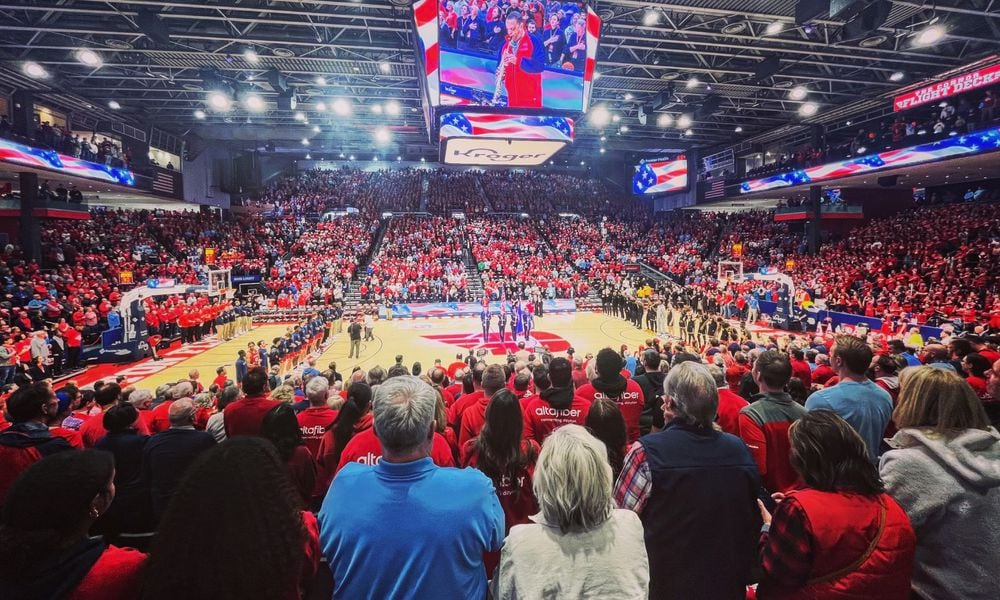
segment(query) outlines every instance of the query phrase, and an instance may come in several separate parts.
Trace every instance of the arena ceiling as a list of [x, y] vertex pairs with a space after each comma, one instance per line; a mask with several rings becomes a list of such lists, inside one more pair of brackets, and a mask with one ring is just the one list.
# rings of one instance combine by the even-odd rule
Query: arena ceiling
[[[316, 148], [356, 148], [371, 144], [373, 127], [388, 126], [398, 147], [428, 143], [420, 102], [409, 0], [244, 0], [157, 2], [150, 0], [0, 0], [0, 88], [34, 88], [48, 102], [101, 117], [121, 117], [142, 128], [153, 123], [177, 134], [194, 130], [206, 139], [315, 140]], [[1000, 0], [891, 1], [890, 15], [879, 29], [849, 40], [843, 21], [820, 17], [803, 26], [794, 25], [795, 0], [680, 0], [652, 2], [598, 0], [592, 4], [604, 20], [593, 103], [606, 105], [619, 119], [601, 130], [585, 123], [578, 130], [577, 153], [595, 152], [599, 146], [622, 149], [717, 146], [739, 140], [768, 141], [786, 136], [812, 123], [833, 123], [889, 107], [886, 98], [902, 87], [938, 76], [1000, 50]], [[240, 106], [223, 116], [206, 109], [205, 70], [249, 86], [266, 100], [263, 112], [249, 113]], [[299, 102], [296, 111], [277, 109], [278, 94], [265, 75], [270, 68], [284, 73]], [[675, 125], [658, 127], [659, 114], [694, 114], [690, 136]], [[343, 117], [316, 109], [338, 97], [354, 98], [353, 114]], [[935, 44], [917, 47], [916, 34], [932, 23], [946, 29], [947, 35]], [[50, 74], [47, 79], [31, 79], [22, 72], [25, 61], [36, 61]], [[87, 47], [102, 58], [101, 66], [81, 64], [76, 54]], [[815, 116], [801, 117], [799, 108], [808, 101], [819, 106]], [[793, 100], [792, 88], [805, 87], [807, 97]], [[649, 113], [645, 127], [637, 119], [640, 105]], [[303, 112], [308, 123], [295, 119], [295, 112]]]

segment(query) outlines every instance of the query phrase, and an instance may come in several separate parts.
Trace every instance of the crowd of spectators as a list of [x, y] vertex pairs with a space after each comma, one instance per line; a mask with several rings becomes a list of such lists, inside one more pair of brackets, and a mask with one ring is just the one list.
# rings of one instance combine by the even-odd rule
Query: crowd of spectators
[[360, 292], [363, 300], [413, 302], [460, 301], [476, 300], [469, 297], [468, 284], [463, 257], [463, 226], [453, 218], [404, 216], [391, 218], [386, 227], [386, 232], [378, 251], [369, 263], [366, 276], [361, 279]]
[[534, 287], [544, 291], [547, 298], [573, 298], [586, 295], [589, 290], [589, 285], [583, 276], [574, 269], [573, 265], [551, 250], [534, 225], [534, 220], [515, 217], [488, 217], [468, 220], [465, 231], [466, 238], [483, 280], [484, 289], [492, 296], [499, 297], [505, 294], [507, 298], [523, 298], [527, 287]]
[[[541, 355], [481, 361], [471, 354], [451, 364], [373, 366], [341, 375], [333, 363], [321, 371], [310, 361], [284, 378], [250, 367], [235, 386], [223, 373], [208, 387], [196, 373], [151, 391], [100, 381], [91, 388], [23, 382], [4, 396], [0, 426], [0, 584], [11, 597], [154, 598], [238, 596], [250, 599], [413, 595], [455, 597], [529, 598], [556, 588], [574, 597], [739, 598], [827, 597], [833, 592], [860, 597], [990, 599], [994, 589], [979, 574], [1000, 570], [1000, 436], [997, 432], [1000, 362], [995, 339], [950, 338], [916, 351], [903, 344], [873, 347], [862, 336], [830, 335], [687, 342], [653, 340], [633, 354], [606, 347], [587, 357]], [[862, 557], [827, 578], [813, 576], [847, 557]], [[191, 558], [207, 551], [228, 559], [205, 565]], [[396, 569], [358, 559], [377, 553]], [[216, 501], [226, 510], [205, 510]]]
[[471, 171], [451, 171], [443, 169], [427, 172], [428, 189], [426, 210], [434, 214], [446, 215], [454, 211], [461, 211], [468, 215], [488, 213], [488, 208], [478, 184], [479, 174]]
[[132, 160], [127, 149], [124, 149], [121, 143], [109, 137], [94, 132], [89, 136], [71, 131], [68, 127], [44, 121], [36, 122], [30, 140], [15, 133], [5, 115], [0, 118], [0, 137], [11, 139], [18, 142], [53, 150], [68, 156], [113, 167], [128, 168]]

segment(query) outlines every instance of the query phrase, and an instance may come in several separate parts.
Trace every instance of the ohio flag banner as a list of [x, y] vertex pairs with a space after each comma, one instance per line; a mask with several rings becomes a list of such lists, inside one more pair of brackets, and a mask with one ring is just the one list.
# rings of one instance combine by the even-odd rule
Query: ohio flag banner
[[740, 193], [745, 194], [793, 186], [820, 182], [945, 159], [978, 154], [1000, 149], [1000, 127], [963, 135], [956, 135], [940, 140], [906, 148], [888, 151], [792, 171], [760, 179], [747, 181], [741, 184]]

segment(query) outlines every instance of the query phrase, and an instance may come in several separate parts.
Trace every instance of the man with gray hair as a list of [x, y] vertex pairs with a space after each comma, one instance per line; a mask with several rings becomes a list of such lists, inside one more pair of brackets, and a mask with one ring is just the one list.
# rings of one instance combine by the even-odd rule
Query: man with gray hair
[[195, 387], [190, 380], [183, 380], [170, 387], [166, 394], [166, 400], [152, 409], [148, 422], [149, 426], [149, 433], [154, 434], [167, 430], [170, 426], [169, 413], [169, 409], [173, 402], [182, 398], [190, 398], [194, 395]]
[[482, 553], [499, 550], [504, 536], [504, 518], [493, 485], [487, 477], [475, 469], [448, 469], [436, 467], [430, 458], [435, 428], [436, 392], [419, 378], [405, 375], [388, 379], [375, 390], [372, 405], [375, 432], [382, 447], [382, 459], [373, 467], [352, 462], [344, 466], [333, 481], [318, 515], [321, 547], [334, 577], [334, 598], [455, 597], [486, 598], [486, 580]]
[[615, 488], [615, 499], [619, 507], [634, 510], [643, 522], [650, 569], [650, 597], [671, 600], [695, 598], [740, 599], [744, 597], [762, 522], [756, 503], [761, 486], [756, 464], [740, 438], [713, 428], [719, 402], [718, 385], [705, 364], [689, 361], [672, 366], [664, 384], [664, 430], [641, 437], [630, 449]]
[[303, 439], [308, 449], [314, 458], [319, 458], [319, 449], [320, 443], [327, 429], [338, 416], [338, 412], [331, 409], [328, 404], [329, 392], [329, 381], [323, 377], [313, 377], [306, 386], [305, 393], [310, 406], [299, 413], [297, 417]]
[[154, 517], [158, 521], [187, 470], [202, 452], [215, 445], [215, 439], [211, 434], [194, 429], [194, 421], [196, 409], [193, 401], [189, 398], [182, 398], [171, 402], [168, 411], [170, 428], [151, 437], [143, 449], [142, 472], [143, 481], [149, 486]]
[[128, 402], [134, 406], [139, 414], [139, 420], [148, 432], [153, 416], [152, 410], [153, 404], [153, 392], [147, 389], [140, 388], [132, 391], [128, 397]]

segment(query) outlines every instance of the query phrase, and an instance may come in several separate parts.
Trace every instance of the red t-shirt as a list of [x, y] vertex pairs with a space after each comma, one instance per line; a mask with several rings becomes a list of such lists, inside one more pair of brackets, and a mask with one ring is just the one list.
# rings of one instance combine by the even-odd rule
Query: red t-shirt
[[220, 390], [224, 388], [228, 378], [225, 373], [218, 375], [213, 381], [213, 385], [216, 385]]
[[610, 398], [596, 389], [592, 383], [584, 386], [576, 390], [576, 394], [592, 403], [595, 400], [603, 398], [614, 400], [618, 405], [626, 423], [629, 445], [635, 442], [640, 436], [639, 420], [643, 409], [644, 400], [641, 388], [633, 379], [627, 379], [624, 391], [616, 398]]
[[119, 548], [110, 544], [73, 591], [67, 596], [67, 600], [100, 600], [138, 598], [141, 592], [142, 572], [147, 558], [146, 554], [130, 548]]
[[448, 407], [446, 416], [449, 425], [458, 428], [461, 424], [461, 419], [465, 410], [476, 403], [482, 401], [485, 395], [482, 390], [477, 390], [469, 394], [465, 395], [459, 398], [452, 406]]
[[808, 362], [804, 360], [797, 360], [793, 359], [790, 361], [792, 369], [792, 376], [797, 378], [804, 383], [807, 388], [812, 384], [812, 372]]
[[58, 427], [49, 427], [50, 431], [53, 436], [64, 438], [70, 445], [72, 447], [76, 449], [83, 449], [84, 447], [82, 437], [79, 431], [78, 431], [57, 426]]
[[243, 435], [260, 435], [263, 420], [268, 411], [278, 405], [278, 401], [271, 400], [263, 396], [256, 396], [252, 397], [245, 397], [228, 405], [224, 410], [224, 422], [227, 438]]
[[830, 366], [823, 364], [821, 364], [812, 372], [811, 377], [812, 382], [821, 385], [827, 384], [831, 378], [833, 378], [836, 374]]
[[461, 423], [458, 440], [459, 447], [464, 447], [468, 441], [478, 436], [485, 423], [485, 412], [490, 400], [484, 394], [479, 401], [467, 407], [462, 414], [460, 419]]
[[739, 436], [739, 413], [741, 409], [749, 404], [745, 399], [727, 388], [719, 388], [719, 403], [716, 421], [724, 432]]
[[174, 400], [166, 400], [149, 411], [149, 415], [141, 417], [139, 422], [146, 422], [151, 433], [155, 434], [166, 430], [170, 428], [169, 417], [169, 408]]
[[573, 398], [569, 407], [564, 409], [555, 409], [544, 399], [540, 396], [532, 397], [523, 413], [524, 423], [524, 430], [523, 437], [541, 445], [548, 436], [556, 429], [564, 425], [571, 424], [584, 425], [592, 401], [577, 394]]
[[325, 406], [320, 407], [310, 407], [298, 414], [297, 418], [305, 444], [314, 458], [318, 456], [320, 443], [326, 430], [333, 422], [337, 418], [338, 412]]
[[726, 380], [729, 387], [730, 391], [738, 393], [740, 380], [749, 369], [745, 365], [735, 364], [726, 370]]
[[[348, 442], [343, 451], [337, 469], [337, 473], [349, 462], [355, 462], [366, 465], [374, 466], [382, 459], [382, 450], [380, 442], [374, 432], [374, 428], [369, 428], [358, 433]], [[431, 458], [434, 463], [441, 467], [454, 467], [455, 463], [450, 447], [444, 437], [435, 432], [433, 436]]]

